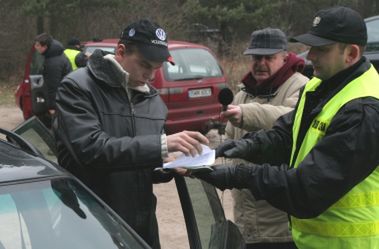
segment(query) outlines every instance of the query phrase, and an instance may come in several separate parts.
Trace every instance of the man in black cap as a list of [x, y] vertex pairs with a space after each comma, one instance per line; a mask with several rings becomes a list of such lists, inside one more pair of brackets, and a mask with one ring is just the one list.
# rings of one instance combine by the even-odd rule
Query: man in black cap
[[156, 89], [149, 84], [156, 70], [160, 68], [165, 61], [172, 62], [168, 48], [166, 32], [159, 26], [147, 20], [141, 20], [128, 26], [122, 33], [114, 55], [98, 50], [92, 54], [86, 67], [77, 69], [62, 81], [57, 94], [57, 113], [54, 125], [54, 131], [57, 141], [58, 160], [60, 164], [82, 180], [111, 207], [153, 248], [160, 248], [157, 223], [155, 213], [156, 201], [151, 184], [170, 181], [173, 175], [160, 170], [164, 161], [168, 159], [168, 152], [180, 151], [187, 155], [195, 155], [201, 152], [201, 144], [208, 144], [207, 138], [198, 132], [187, 131], [165, 136], [164, 125], [167, 114], [167, 108]]
[[310, 31], [306, 34], [295, 37], [295, 40], [311, 46], [308, 56], [315, 68], [315, 77], [306, 84], [295, 110], [279, 118], [272, 129], [247, 134], [243, 139], [229, 141], [217, 147], [217, 155], [233, 158], [242, 158], [251, 162], [231, 166], [225, 165], [217, 167], [210, 173], [197, 176], [221, 189], [230, 188], [248, 188], [257, 200], [266, 200], [275, 207], [290, 214], [292, 235], [298, 248], [342, 248], [346, 249], [367, 248], [377, 248], [379, 244], [379, 231], [378, 227], [379, 213], [379, 128], [379, 77], [377, 71], [362, 54], [367, 41], [367, 33], [364, 20], [356, 11], [345, 7], [334, 7], [316, 12]]
[[[298, 57], [293, 53], [287, 51], [287, 37], [280, 29], [266, 28], [252, 32], [250, 45], [243, 53], [251, 58], [251, 66], [249, 72], [244, 76], [240, 85], [241, 90], [236, 95], [233, 102], [221, 116], [229, 120], [225, 130], [227, 139], [240, 139], [248, 132], [271, 128], [276, 120], [282, 115], [294, 109], [299, 96], [299, 91], [309, 79], [300, 73], [304, 66], [304, 60]], [[277, 209], [265, 201], [257, 201], [248, 189], [232, 189], [234, 219], [242, 234], [246, 243], [246, 249], [265, 248], [295, 248], [288, 225], [288, 215], [284, 212]], [[247, 162], [240, 159], [232, 159], [233, 164]]]

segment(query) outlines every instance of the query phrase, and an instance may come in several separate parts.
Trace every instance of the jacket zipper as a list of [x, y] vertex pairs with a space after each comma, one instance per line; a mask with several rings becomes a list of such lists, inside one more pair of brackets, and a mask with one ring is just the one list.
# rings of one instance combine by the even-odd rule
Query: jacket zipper
[[130, 109], [132, 116], [132, 124], [133, 136], [136, 136], [135, 125], [136, 127], [135, 122], [135, 110], [133, 105], [130, 101]]
[[131, 113], [132, 127], [133, 136], [136, 136], [136, 130], [135, 126], [136, 128], [135, 119], [135, 111], [134, 106], [131, 99], [132, 99], [132, 96], [130, 96], [129, 91], [127, 89], [123, 88], [126, 94], [126, 97], [129, 103], [129, 108]]

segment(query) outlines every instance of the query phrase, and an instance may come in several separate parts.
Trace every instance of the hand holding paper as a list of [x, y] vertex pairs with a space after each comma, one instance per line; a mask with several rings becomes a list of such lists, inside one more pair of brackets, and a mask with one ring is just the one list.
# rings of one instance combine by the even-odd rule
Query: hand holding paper
[[185, 156], [184, 154], [180, 156], [175, 160], [170, 162], [163, 165], [163, 168], [167, 169], [174, 168], [183, 167], [181, 168], [192, 169], [199, 168], [199, 167], [212, 165], [215, 161], [215, 150], [211, 149], [207, 146], [202, 144], [202, 153], [201, 155], [197, 155], [193, 157], [191, 156]]

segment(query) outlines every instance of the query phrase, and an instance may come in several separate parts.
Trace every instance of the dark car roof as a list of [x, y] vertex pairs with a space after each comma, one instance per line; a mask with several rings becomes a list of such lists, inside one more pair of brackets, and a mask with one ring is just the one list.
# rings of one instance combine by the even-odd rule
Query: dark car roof
[[56, 176], [61, 176], [65, 175], [65, 172], [48, 161], [43, 159], [43, 158], [31, 155], [14, 145], [4, 140], [0, 140], [0, 184], [5, 182], [16, 181], [31, 179], [42, 178]]

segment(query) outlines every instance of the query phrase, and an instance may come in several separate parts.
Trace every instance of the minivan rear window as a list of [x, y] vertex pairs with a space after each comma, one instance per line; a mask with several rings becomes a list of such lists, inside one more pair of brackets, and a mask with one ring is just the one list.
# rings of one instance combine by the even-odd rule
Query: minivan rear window
[[180, 81], [216, 77], [222, 77], [222, 73], [221, 69], [213, 55], [208, 51], [204, 49], [196, 48], [188, 48], [184, 49], [180, 49], [170, 50], [170, 53], [173, 58], [175, 65], [168, 63], [164, 63], [163, 68], [164, 76], [167, 81]]

